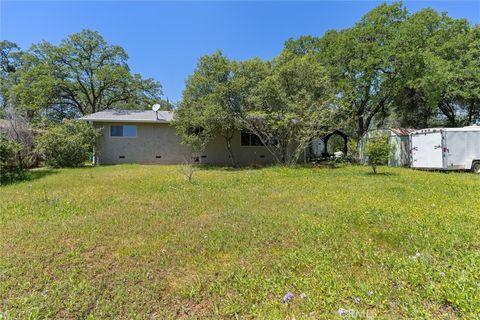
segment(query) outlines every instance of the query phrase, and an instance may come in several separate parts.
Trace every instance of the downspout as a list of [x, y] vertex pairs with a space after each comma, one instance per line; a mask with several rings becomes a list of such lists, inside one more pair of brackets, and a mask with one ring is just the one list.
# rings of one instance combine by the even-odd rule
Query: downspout
[[[94, 166], [98, 165], [98, 162], [96, 149], [96, 145], [94, 145], [92, 149], [92, 166]], [[94, 129], [94, 126], [93, 121], [89, 121], [89, 123]]]

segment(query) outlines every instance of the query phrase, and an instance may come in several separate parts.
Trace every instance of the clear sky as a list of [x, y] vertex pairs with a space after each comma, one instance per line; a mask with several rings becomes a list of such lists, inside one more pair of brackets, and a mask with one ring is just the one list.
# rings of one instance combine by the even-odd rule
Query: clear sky
[[[122, 45], [130, 56], [129, 64], [134, 72], [140, 73], [145, 77], [152, 77], [161, 82], [165, 97], [177, 102], [181, 97], [185, 79], [192, 73], [199, 57], [220, 49], [229, 57], [235, 59], [246, 59], [258, 56], [264, 59], [270, 59], [279, 53], [286, 39], [308, 34], [320, 36], [328, 29], [339, 29], [351, 26], [363, 15], [382, 2], [376, 1], [255, 2], [166, 2], [154, 1], [138, 2], [115, 1], [49, 2], [37, 1], [33, 2], [0, 0], [0, 35], [2, 40], [11, 40], [26, 50], [33, 43], [45, 40], [56, 44], [70, 34], [87, 28], [99, 31], [109, 43]], [[404, 2], [408, 9], [413, 12], [425, 7], [431, 7], [441, 12], [445, 11], [455, 18], [465, 18], [475, 24], [480, 23], [480, 0], [474, 1], [444, 1], [436, 2], [424, 1]]]

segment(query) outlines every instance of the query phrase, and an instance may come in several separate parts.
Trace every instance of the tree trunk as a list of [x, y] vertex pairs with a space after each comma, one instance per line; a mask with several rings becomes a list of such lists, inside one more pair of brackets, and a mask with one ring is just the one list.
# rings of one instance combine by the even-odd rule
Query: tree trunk
[[20, 149], [18, 152], [17, 150], [17, 158], [19, 167], [22, 171], [24, 169], [24, 165], [23, 161], [22, 152]]
[[457, 123], [456, 122], [456, 116], [454, 106], [447, 102], [440, 102], [440, 103], [439, 107], [441, 112], [447, 117], [447, 120], [450, 126], [455, 127]]
[[359, 139], [363, 136], [364, 132], [364, 123], [363, 116], [359, 116], [358, 119], [358, 124], [357, 131], [358, 139]]
[[225, 139], [227, 152], [229, 156], [230, 160], [232, 166], [235, 166], [235, 161], [233, 152], [231, 144], [231, 141], [235, 132], [232, 131], [222, 135], [224, 138]]
[[372, 167], [374, 174], [377, 174], [376, 166], [374, 165], [372, 165]]
[[475, 110], [475, 103], [476, 102], [472, 101], [471, 102], [468, 109], [468, 125], [472, 125], [473, 124], [472, 119], [473, 121], [473, 117]]
[[233, 153], [231, 146], [231, 138], [227, 139], [226, 140], [226, 146], [228, 154], [230, 158], [231, 165], [234, 166], [235, 166], [234, 154]]

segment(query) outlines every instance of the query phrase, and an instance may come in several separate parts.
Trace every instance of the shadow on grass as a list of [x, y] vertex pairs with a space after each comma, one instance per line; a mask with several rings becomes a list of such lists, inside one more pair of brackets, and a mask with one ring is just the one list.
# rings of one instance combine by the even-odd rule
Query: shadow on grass
[[2, 181], [0, 185], [1, 186], [11, 185], [14, 184], [22, 182], [37, 180], [50, 175], [59, 173], [58, 172], [58, 170], [52, 169], [40, 168], [42, 169], [25, 170], [27, 171], [15, 173], [10, 176], [6, 179], [2, 177]]
[[366, 172], [361, 174], [361, 175], [366, 176], [380, 177], [389, 176], [396, 176], [400, 175], [398, 173], [390, 172], [376, 172], [378, 173], [370, 172]]
[[207, 171], [233, 171], [231, 172], [237, 171], [258, 170], [264, 169], [275, 166], [276, 165], [266, 165], [260, 166], [244, 165], [230, 166], [226, 165], [200, 164], [195, 165], [195, 166], [198, 170]]
[[325, 169], [333, 169], [331, 170], [337, 169], [341, 169], [352, 165], [348, 163], [338, 163], [334, 164], [329, 162], [319, 162], [321, 163], [316, 163], [313, 165], [304, 165], [304, 167], [318, 168]]
[[344, 168], [350, 165], [346, 163], [340, 163], [333, 165], [330, 163], [324, 162], [315, 164], [309, 163], [299, 163], [291, 165], [285, 164], [278, 164], [274, 163], [270, 164], [254, 165], [238, 165], [234, 166], [230, 165], [201, 164], [195, 164], [195, 167], [200, 170], [210, 171], [208, 170], [217, 171], [239, 171], [256, 170], [260, 170], [270, 168], [280, 168], [303, 169], [316, 169], [320, 168], [331, 169], [339, 169]]

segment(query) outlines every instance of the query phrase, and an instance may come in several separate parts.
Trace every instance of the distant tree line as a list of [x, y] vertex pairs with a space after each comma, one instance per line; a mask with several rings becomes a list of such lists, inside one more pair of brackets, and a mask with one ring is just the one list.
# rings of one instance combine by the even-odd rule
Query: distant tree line
[[466, 19], [455, 19], [427, 8], [410, 15], [402, 3], [381, 4], [365, 15], [351, 28], [327, 31], [322, 37], [306, 36], [287, 40], [281, 53], [269, 62], [256, 59], [241, 61], [230, 60], [220, 51], [201, 57], [194, 72], [187, 80], [182, 100], [176, 111], [176, 128], [183, 142], [200, 151], [215, 137], [221, 135], [225, 140], [232, 163], [235, 158], [230, 147], [233, 134], [237, 129], [247, 129], [256, 134], [281, 163], [295, 162], [304, 148], [318, 135], [333, 129], [341, 129], [359, 140], [369, 129], [386, 126], [419, 128], [434, 126], [462, 126], [480, 122], [480, 25], [471, 25]]

